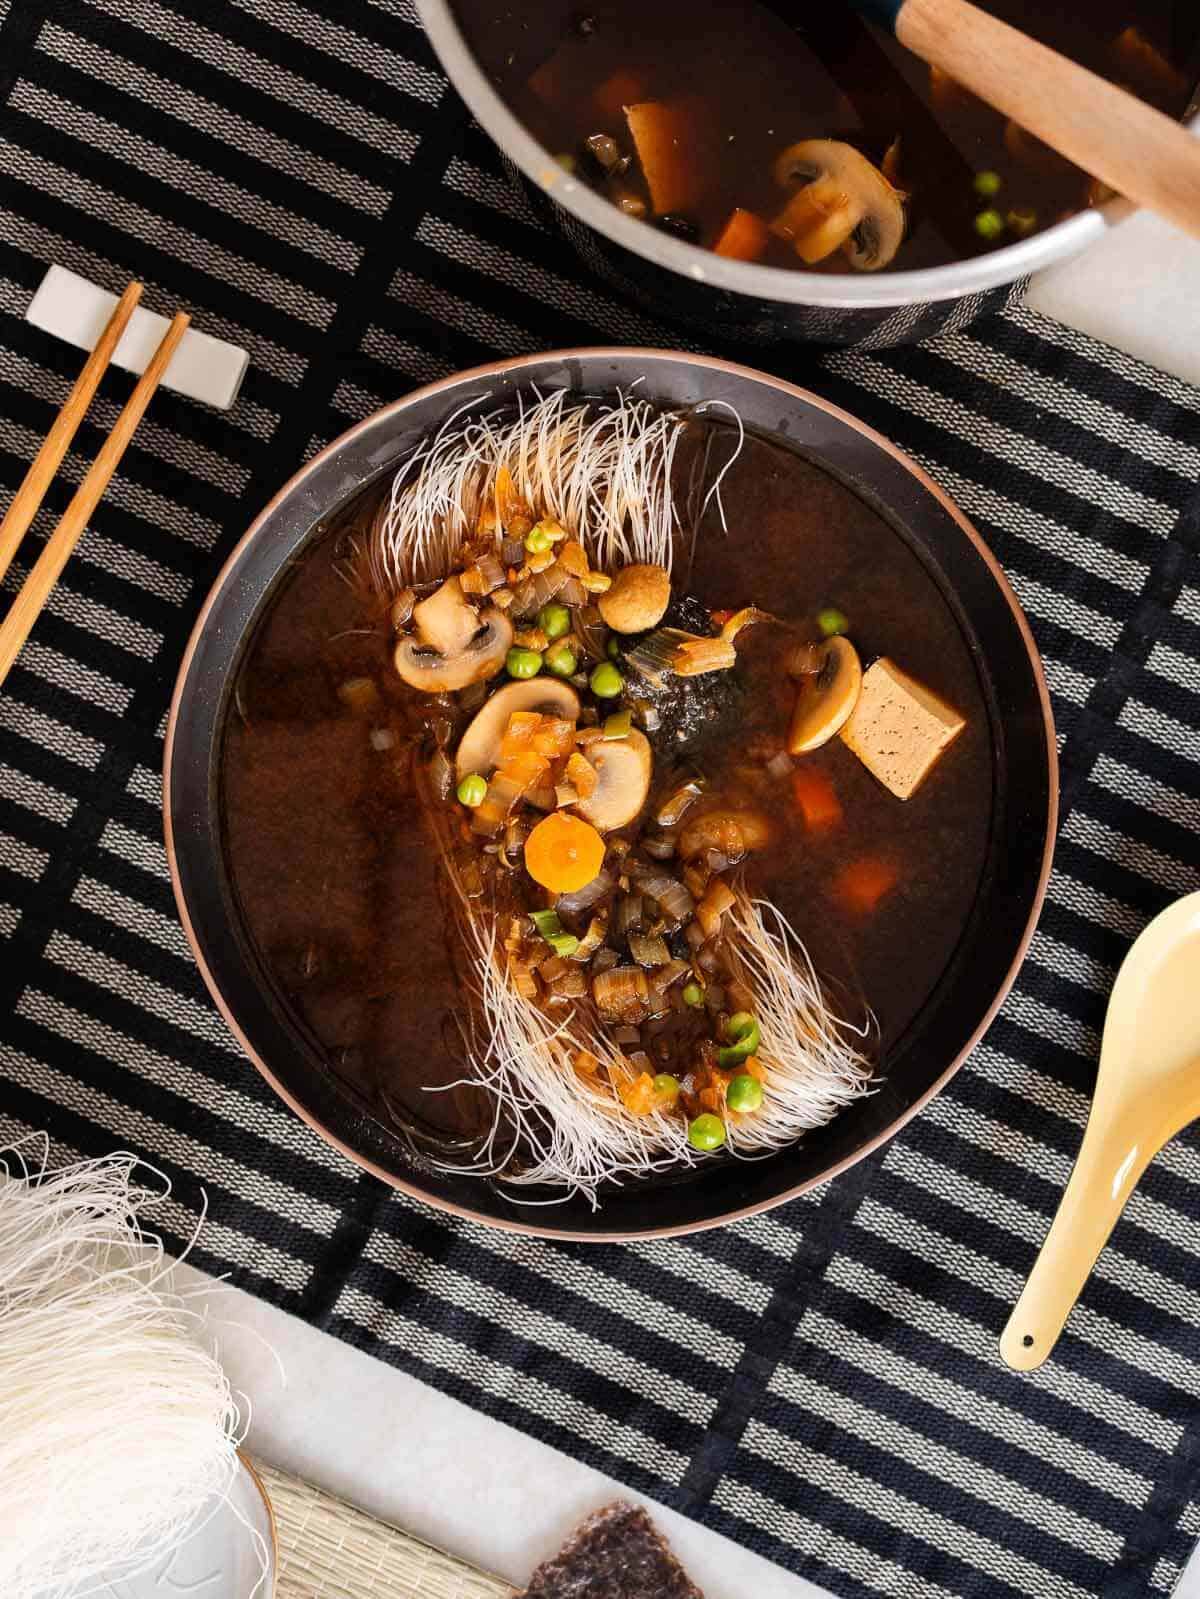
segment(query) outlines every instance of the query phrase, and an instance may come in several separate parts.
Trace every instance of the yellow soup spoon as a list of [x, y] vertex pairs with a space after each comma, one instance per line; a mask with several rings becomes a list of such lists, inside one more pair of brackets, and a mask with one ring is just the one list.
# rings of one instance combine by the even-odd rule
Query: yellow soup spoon
[[1109, 1001], [1093, 1102], [1077, 1161], [1046, 1239], [999, 1343], [1004, 1361], [1015, 1370], [1033, 1370], [1048, 1357], [1116, 1221], [1149, 1161], [1175, 1134], [1200, 1115], [1200, 891], [1180, 899], [1152, 920], [1133, 944], [1119, 970]]

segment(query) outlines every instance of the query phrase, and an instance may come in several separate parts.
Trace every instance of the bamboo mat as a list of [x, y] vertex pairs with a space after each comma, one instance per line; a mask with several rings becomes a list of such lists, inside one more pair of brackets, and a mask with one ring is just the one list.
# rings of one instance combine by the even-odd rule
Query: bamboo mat
[[268, 1493], [275, 1518], [278, 1553], [278, 1571], [274, 1599], [477, 1599], [508, 1599], [515, 1592], [509, 1585], [295, 1477], [257, 1461], [253, 1463]]

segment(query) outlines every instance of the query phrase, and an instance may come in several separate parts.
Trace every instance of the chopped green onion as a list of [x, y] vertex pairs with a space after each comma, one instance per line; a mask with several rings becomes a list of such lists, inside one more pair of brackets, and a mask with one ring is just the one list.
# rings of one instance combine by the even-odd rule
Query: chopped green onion
[[722, 1069], [728, 1070], [744, 1061], [758, 1049], [760, 1041], [760, 1031], [756, 1019], [748, 1012], [739, 1012], [731, 1016], [726, 1026], [726, 1036], [733, 1042], [718, 1051], [718, 1063]]
[[543, 554], [550, 550], [554, 542], [553, 538], [549, 530], [539, 524], [533, 527], [525, 538], [524, 543], [525, 549], [532, 554]]
[[1006, 219], [1010, 229], [1020, 237], [1025, 237], [1031, 234], [1037, 227], [1038, 217], [1036, 210], [1031, 207], [1018, 207], [1008, 211]]
[[619, 671], [608, 661], [597, 666], [590, 675], [589, 684], [593, 693], [599, 698], [614, 698], [621, 694], [624, 684], [624, 680]]
[[551, 909], [530, 912], [530, 918], [540, 935], [544, 938], [549, 939], [562, 933], [561, 923], [557, 912]]
[[620, 644], [616, 635], [610, 635], [607, 641], [606, 648], [606, 653], [609, 659], [615, 661], [619, 658], [620, 652]]
[[560, 643], [551, 647], [544, 655], [544, 667], [553, 675], [564, 678], [569, 678], [575, 673], [578, 663], [576, 654], [567, 644]]
[[748, 1074], [739, 1074], [730, 1080], [726, 1093], [726, 1103], [729, 1109], [741, 1113], [753, 1112], [761, 1107], [763, 1100], [763, 1091], [761, 1082], [756, 1078]]
[[457, 798], [465, 806], [472, 808], [478, 807], [485, 798], [488, 785], [486, 780], [481, 774], [469, 774], [462, 779], [457, 788]]
[[529, 679], [535, 677], [541, 670], [543, 662], [542, 655], [534, 650], [514, 646], [508, 650], [504, 666], [509, 676], [518, 679]]
[[569, 609], [563, 603], [551, 602], [543, 606], [538, 614], [538, 625], [549, 641], [560, 638], [570, 631], [571, 617]]
[[721, 1118], [711, 1113], [706, 1113], [698, 1116], [691, 1121], [688, 1128], [688, 1140], [692, 1147], [698, 1151], [707, 1152], [717, 1149], [724, 1144], [726, 1137], [725, 1125]]
[[997, 210], [990, 208], [979, 213], [974, 220], [974, 228], [979, 236], [988, 240], [993, 240], [1001, 236], [1005, 230], [1005, 220]]
[[833, 607], [827, 607], [818, 612], [817, 619], [818, 626], [823, 636], [828, 637], [844, 635], [849, 629], [849, 620], [841, 610]]
[[608, 715], [603, 724], [603, 736], [605, 740], [614, 740], [626, 738], [632, 729], [632, 712], [627, 709]]
[[974, 180], [974, 189], [977, 194], [985, 198], [991, 198], [998, 194], [1002, 186], [1002, 179], [999, 173], [992, 170], [984, 170], [976, 174]]
[[665, 1098], [669, 1098], [672, 1102], [677, 1099], [680, 1092], [680, 1085], [678, 1079], [670, 1074], [663, 1073], [655, 1076], [652, 1085], [654, 1093], [658, 1096]]
[[704, 1003], [704, 990], [696, 981], [691, 981], [684, 986], [682, 993], [682, 1000], [691, 1007], [701, 1007]]
[[560, 932], [546, 935], [546, 942], [554, 950], [555, 954], [564, 959], [569, 958], [575, 954], [579, 947], [580, 940], [573, 934], [566, 932]]

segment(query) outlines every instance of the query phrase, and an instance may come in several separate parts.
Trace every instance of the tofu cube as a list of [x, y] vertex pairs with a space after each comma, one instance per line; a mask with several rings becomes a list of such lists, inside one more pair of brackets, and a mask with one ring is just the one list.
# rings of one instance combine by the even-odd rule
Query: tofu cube
[[944, 752], [966, 725], [962, 715], [884, 656], [872, 664], [865, 673], [856, 707], [840, 733], [843, 740], [881, 783], [903, 801], [911, 797]]

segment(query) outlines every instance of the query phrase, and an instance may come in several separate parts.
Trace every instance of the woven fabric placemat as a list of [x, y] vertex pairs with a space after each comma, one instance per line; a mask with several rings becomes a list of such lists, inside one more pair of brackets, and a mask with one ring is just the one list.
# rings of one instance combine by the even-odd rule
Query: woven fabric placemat
[[508, 1599], [514, 1592], [511, 1586], [298, 1478], [256, 1460], [254, 1467], [269, 1495], [275, 1522], [278, 1560], [275, 1599], [422, 1599]]
[[[712, 348], [808, 385], [890, 435], [954, 495], [1004, 563], [1043, 649], [1062, 748], [1063, 820], [1045, 914], [1017, 986], [986, 1039], [947, 1090], [896, 1140], [836, 1183], [774, 1213], [691, 1239], [602, 1248], [541, 1243], [459, 1223], [387, 1191], [316, 1139], [247, 1066], [203, 990], [178, 923], [163, 856], [159, 773], [169, 688], [198, 608], [232, 543], [297, 465], [351, 423], [414, 385], [498, 354], [605, 341], [695, 347], [700, 341], [618, 301], [512, 197], [492, 149], [449, 89], [405, 0], [0, 0], [0, 504], [12, 493], [80, 363], [21, 317], [50, 259], [114, 288], [141, 276], [154, 310], [186, 305], [200, 326], [247, 347], [252, 367], [238, 406], [220, 416], [162, 391], [0, 697], [0, 1132], [49, 1129], [59, 1155], [133, 1146], [173, 1179], [172, 1243], [190, 1235], [204, 1191], [211, 1207], [196, 1262], [835, 1590], [955, 1599], [1144, 1599], [1170, 1591], [1200, 1529], [1199, 1150], [1189, 1134], [1152, 1165], [1051, 1361], [1029, 1378], [1001, 1367], [995, 1342], [1061, 1192], [1086, 1114], [1107, 987], [1132, 936], [1169, 898], [1200, 886], [1200, 392], [1020, 310], [913, 349], [856, 353]], [[34, 533], [44, 537], [130, 385], [113, 374]]]

